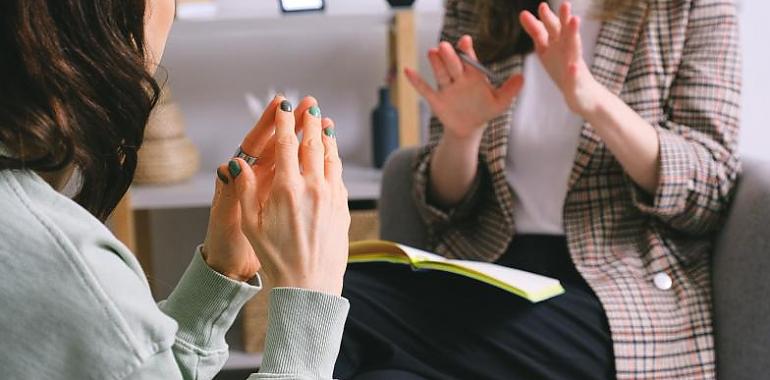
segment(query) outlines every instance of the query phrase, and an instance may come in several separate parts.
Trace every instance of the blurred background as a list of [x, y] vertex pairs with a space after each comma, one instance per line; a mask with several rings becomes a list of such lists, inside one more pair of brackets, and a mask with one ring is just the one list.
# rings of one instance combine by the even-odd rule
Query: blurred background
[[[176, 122], [184, 124], [186, 135], [201, 155], [199, 162], [188, 179], [172, 185], [138, 185], [133, 188], [131, 211], [136, 211], [138, 251], [145, 257], [156, 296], [163, 298], [169, 293], [188, 263], [195, 247], [204, 237], [214, 180], [214, 169], [231, 156], [242, 136], [250, 129], [262, 107], [278, 90], [293, 100], [308, 94], [318, 97], [323, 113], [336, 121], [338, 140], [346, 167], [346, 180], [353, 196], [352, 206], [362, 212], [373, 212], [379, 190], [379, 173], [373, 166], [371, 111], [378, 105], [378, 91], [391, 77], [394, 48], [391, 40], [394, 12], [385, 0], [327, 0], [323, 11], [283, 14], [276, 0], [250, 0], [180, 1], [178, 15], [162, 64], [171, 94], [169, 101], [181, 111]], [[743, 155], [770, 160], [770, 104], [768, 93], [770, 86], [770, 44], [767, 40], [770, 30], [766, 17], [770, 12], [770, 2], [758, 0], [739, 0], [744, 66], [743, 123], [739, 149]], [[414, 59], [407, 58], [406, 62], [417, 65], [426, 76], [431, 77], [424, 52], [436, 43], [441, 25], [443, 0], [417, 0], [410, 11], [414, 30], [407, 30], [407, 39], [413, 43]], [[238, 368], [246, 371], [258, 362], [258, 355], [236, 353], [228, 368], [239, 377]], [[416, 109], [417, 126], [424, 138], [429, 111], [422, 102]], [[234, 351], [243, 350], [242, 331], [232, 333]], [[359, 227], [376, 230], [371, 217], [359, 219]]]

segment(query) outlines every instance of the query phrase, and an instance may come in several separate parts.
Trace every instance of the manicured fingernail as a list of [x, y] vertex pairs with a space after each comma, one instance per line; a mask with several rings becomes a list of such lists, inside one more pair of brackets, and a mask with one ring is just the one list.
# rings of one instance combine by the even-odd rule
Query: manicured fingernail
[[280, 105], [280, 109], [285, 112], [292, 112], [293, 108], [292, 104], [287, 100], [283, 100]]
[[319, 107], [317, 106], [312, 106], [309, 110], [308, 112], [315, 117], [321, 117], [321, 111]]
[[220, 180], [225, 184], [229, 184], [229, 178], [218, 169], [217, 169], [216, 173], [219, 179]]
[[228, 169], [233, 179], [237, 178], [241, 173], [241, 167], [239, 163], [235, 160], [231, 160], [228, 165]]
[[332, 138], [336, 138], [336, 132], [333, 127], [329, 127], [324, 129], [324, 134], [328, 137]]

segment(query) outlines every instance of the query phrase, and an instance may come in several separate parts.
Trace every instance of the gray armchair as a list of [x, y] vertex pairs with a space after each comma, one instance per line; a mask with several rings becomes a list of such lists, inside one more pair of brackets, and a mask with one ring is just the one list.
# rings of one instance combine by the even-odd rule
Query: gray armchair
[[[770, 165], [749, 160], [744, 163], [744, 172], [727, 224], [718, 238], [717, 247], [713, 257], [714, 291], [714, 311], [716, 335], [717, 369], [720, 378], [734, 380], [767, 378], [770, 369]], [[382, 239], [394, 241], [420, 248], [426, 247], [426, 229], [414, 206], [411, 193], [412, 183], [412, 165], [417, 149], [405, 149], [392, 154], [385, 167], [379, 207]]]

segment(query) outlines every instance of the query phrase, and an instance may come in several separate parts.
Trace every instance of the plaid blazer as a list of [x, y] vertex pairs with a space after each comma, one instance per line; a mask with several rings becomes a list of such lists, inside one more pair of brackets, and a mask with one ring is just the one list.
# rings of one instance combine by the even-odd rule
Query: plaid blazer
[[[712, 319], [710, 256], [714, 236], [722, 225], [741, 166], [735, 150], [739, 124], [740, 64], [735, 3], [731, 0], [650, 0], [637, 2], [613, 20], [604, 22], [598, 39], [592, 71], [597, 80], [619, 96], [659, 131], [661, 165], [659, 186], [655, 195], [646, 194], [631, 180], [591, 126], [583, 125], [563, 213], [565, 231], [574, 264], [604, 304], [613, 337], [618, 379], [708, 379], [716, 377]], [[433, 118], [430, 141], [416, 161], [414, 194], [419, 210], [428, 227], [432, 250], [449, 257], [493, 261], [504, 254], [515, 233], [513, 194], [505, 175], [507, 142], [511, 119], [510, 111], [489, 123], [480, 147], [480, 173], [465, 200], [452, 211], [434, 207], [428, 198], [429, 167], [432, 153], [442, 134], [442, 125]], [[442, 39], [454, 42], [463, 34], [475, 34], [476, 17], [472, 0], [447, 0]], [[490, 65], [498, 84], [522, 69], [523, 56], [516, 56]], [[663, 272], [674, 281], [670, 290], [657, 289], [653, 280]]]

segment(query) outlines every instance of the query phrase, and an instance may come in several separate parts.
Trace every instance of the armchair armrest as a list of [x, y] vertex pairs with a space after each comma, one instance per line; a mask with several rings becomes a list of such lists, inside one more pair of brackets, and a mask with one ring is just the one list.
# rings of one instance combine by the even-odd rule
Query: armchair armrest
[[770, 354], [770, 164], [749, 160], [744, 162], [744, 169], [727, 222], [719, 237], [713, 259], [714, 315], [718, 377], [724, 379], [756, 379], [766, 377], [770, 370], [770, 361], [766, 360]]

